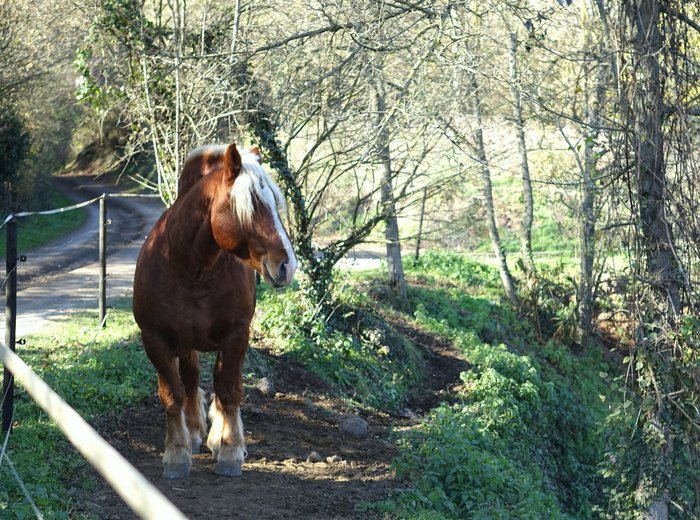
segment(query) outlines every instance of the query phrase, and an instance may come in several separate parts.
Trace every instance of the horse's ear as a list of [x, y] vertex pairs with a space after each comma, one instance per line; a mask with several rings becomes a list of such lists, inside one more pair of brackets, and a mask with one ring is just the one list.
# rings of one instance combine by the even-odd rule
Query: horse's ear
[[237, 176], [241, 169], [242, 160], [240, 155], [235, 145], [236, 144], [230, 144], [227, 148], [224, 157], [224, 166], [225, 172], [227, 179], [233, 180]]
[[258, 146], [254, 146], [249, 149], [249, 153], [254, 156], [255, 156], [259, 164], [262, 164], [260, 148]]

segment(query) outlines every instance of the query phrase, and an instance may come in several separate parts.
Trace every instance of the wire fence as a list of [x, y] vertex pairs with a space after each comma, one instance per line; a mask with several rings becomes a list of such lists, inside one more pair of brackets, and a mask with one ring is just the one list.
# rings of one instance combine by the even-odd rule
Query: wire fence
[[[3, 413], [8, 399], [12, 397], [14, 380], [22, 385], [31, 397], [57, 425], [66, 437], [95, 468], [138, 516], [145, 519], [182, 519], [186, 518], [169, 500], [110, 445], [71, 407], [21, 360], [14, 351], [14, 321], [16, 317], [16, 309], [6, 309], [6, 329], [5, 342], [0, 344], [0, 360], [6, 369], [2, 399]], [[138, 197], [155, 198], [159, 195], [125, 194], [102, 194], [91, 199], [68, 206], [44, 211], [20, 212], [8, 215], [0, 225], [1, 229], [17, 219], [38, 215], [52, 215], [80, 209], [109, 198], [131, 198]], [[43, 515], [10, 458], [7, 450], [12, 430], [11, 426], [6, 428], [0, 449], [0, 470], [6, 466], [37, 519], [43, 519]], [[7, 281], [12, 277], [16, 284], [17, 262], [7, 271], [1, 286], [4, 292], [17, 287], [9, 287]], [[14, 421], [14, 412], [12, 406], [9, 418], [3, 416], [3, 425], [7, 422], [10, 426]], [[7, 266], [13, 263], [9, 255], [16, 255], [16, 250], [8, 251]], [[8, 337], [12, 339], [12, 345], [7, 345]]]

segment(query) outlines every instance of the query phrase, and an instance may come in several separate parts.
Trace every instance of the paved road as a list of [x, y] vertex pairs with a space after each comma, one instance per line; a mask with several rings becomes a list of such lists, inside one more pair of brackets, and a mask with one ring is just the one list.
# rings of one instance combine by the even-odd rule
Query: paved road
[[[99, 274], [97, 246], [98, 240], [98, 207], [96, 203], [88, 206], [86, 222], [75, 234], [29, 252], [18, 251], [19, 255], [26, 254], [28, 261], [18, 264], [17, 322], [16, 336], [18, 340], [25, 335], [38, 331], [50, 321], [66, 320], [72, 310], [87, 308], [97, 309]], [[160, 199], [111, 198], [107, 198], [107, 216], [109, 224], [107, 230], [107, 305], [119, 298], [131, 296], [135, 261], [144, 238], [164, 208]], [[84, 176], [58, 180], [59, 189], [76, 201], [88, 200], [102, 193], [120, 193], [114, 186], [100, 183]], [[0, 340], [4, 340], [5, 320], [4, 304], [0, 318]]]

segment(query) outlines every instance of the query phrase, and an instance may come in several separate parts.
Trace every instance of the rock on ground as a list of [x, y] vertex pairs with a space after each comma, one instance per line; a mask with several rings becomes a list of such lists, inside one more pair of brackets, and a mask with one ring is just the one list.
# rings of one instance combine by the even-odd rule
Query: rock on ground
[[343, 433], [358, 437], [363, 437], [367, 435], [369, 431], [369, 426], [367, 421], [358, 415], [350, 414], [340, 415], [338, 422], [339, 430]]

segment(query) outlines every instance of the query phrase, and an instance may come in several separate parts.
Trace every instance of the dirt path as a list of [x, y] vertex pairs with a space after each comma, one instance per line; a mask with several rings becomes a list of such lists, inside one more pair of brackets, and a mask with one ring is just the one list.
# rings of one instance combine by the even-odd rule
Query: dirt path
[[[190, 519], [226, 519], [231, 518], [344, 519], [377, 518], [377, 514], [363, 509], [363, 504], [383, 500], [402, 486], [392, 478], [391, 460], [398, 454], [390, 432], [416, 425], [418, 418], [409, 413], [399, 417], [378, 413], [362, 414], [369, 424], [369, 435], [360, 438], [341, 433], [338, 427], [338, 414], [350, 412], [339, 401], [328, 398], [322, 381], [298, 365], [283, 358], [275, 358], [263, 349], [262, 354], [270, 357], [273, 367], [274, 395], [266, 395], [255, 388], [247, 388], [242, 409], [248, 453], [242, 477], [232, 478], [218, 477], [214, 472], [215, 463], [207, 452], [195, 456], [191, 476], [182, 480], [166, 480], [161, 477], [164, 430], [164, 418], [161, 406], [155, 393], [142, 405], [105, 418], [96, 426], [106, 438], [175, 504]], [[428, 389], [411, 404], [420, 415], [422, 405], [427, 410], [445, 397], [445, 389], [459, 381], [458, 373], [466, 368], [466, 364], [433, 338], [415, 333], [416, 338], [428, 352], [429, 370]], [[136, 518], [104, 482], [97, 476], [99, 483], [96, 491], [86, 497], [83, 491], [75, 494], [79, 507], [101, 519], [131, 519]], [[320, 454], [322, 461], [314, 463], [305, 461], [312, 450]], [[203, 381], [204, 389], [211, 389], [211, 381]]]
[[[337, 416], [351, 412], [342, 403], [328, 397], [324, 383], [297, 364], [275, 356], [256, 345], [273, 367], [274, 392], [268, 395], [255, 388], [247, 388], [242, 409], [248, 454], [242, 477], [227, 478], [214, 475], [214, 462], [206, 452], [194, 457], [191, 477], [181, 480], [166, 480], [161, 477], [165, 418], [156, 394], [155, 378], [151, 397], [136, 407], [114, 412], [93, 426], [152, 482], [190, 519], [269, 518], [310, 519], [373, 518], [377, 515], [363, 509], [361, 504], [382, 500], [401, 487], [393, 478], [391, 459], [398, 454], [389, 432], [414, 425], [422, 411], [426, 411], [446, 397], [446, 389], [459, 382], [459, 373], [466, 365], [450, 351], [449, 346], [397, 322], [397, 327], [425, 349], [429, 371], [424, 392], [410, 401], [411, 412], [397, 418], [379, 413], [362, 414], [369, 424], [369, 435], [359, 438], [340, 433]], [[69, 309], [97, 303], [96, 264], [88, 252], [73, 256], [72, 249], [80, 249], [75, 236], [51, 246], [62, 254], [45, 256], [44, 267], [52, 263], [51, 274], [25, 275], [18, 298], [21, 333], [32, 331], [46, 319], [60, 319]], [[108, 259], [108, 300], [130, 296], [135, 259], [145, 233], [162, 209], [151, 201], [127, 199], [110, 213], [113, 250]], [[72, 483], [77, 510], [101, 519], [132, 519], [136, 517], [95, 471], [90, 470], [84, 481]], [[311, 451], [319, 452], [322, 461], [314, 463], [305, 461]], [[209, 393], [213, 384], [204, 370], [202, 386]], [[89, 235], [88, 228], [94, 227], [94, 215], [78, 235]], [[86, 492], [85, 482], [96, 482], [95, 489]], [[38, 263], [39, 251], [32, 255]]]

